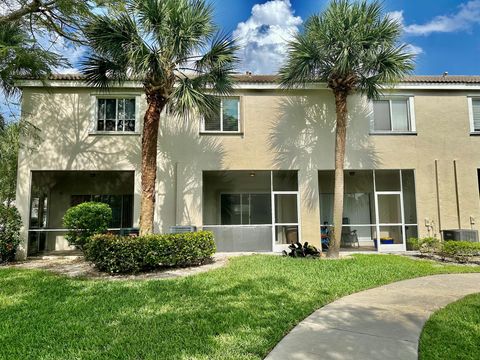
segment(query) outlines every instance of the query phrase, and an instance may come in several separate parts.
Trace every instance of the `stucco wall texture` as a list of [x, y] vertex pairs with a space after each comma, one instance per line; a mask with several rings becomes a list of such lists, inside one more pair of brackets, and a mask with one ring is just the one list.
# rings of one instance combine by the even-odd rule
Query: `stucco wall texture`
[[[334, 169], [335, 108], [333, 94], [325, 89], [312, 90], [250, 89], [241, 88], [235, 91], [241, 100], [241, 133], [233, 135], [201, 134], [199, 117], [176, 119], [162, 114], [158, 150], [157, 194], [155, 227], [156, 231], [167, 231], [170, 226], [177, 224], [202, 226], [202, 171], [211, 170], [298, 170], [300, 199], [301, 231], [303, 240], [319, 245], [320, 214], [318, 188], [318, 171]], [[346, 169], [413, 169], [415, 173], [418, 232], [421, 237], [427, 234], [425, 219], [434, 220], [434, 233], [439, 234], [439, 225], [443, 228], [471, 228], [471, 217], [480, 220], [479, 193], [477, 170], [480, 166], [479, 137], [470, 135], [468, 97], [472, 92], [457, 90], [402, 90], [395, 92], [414, 97], [416, 133], [405, 135], [371, 135], [372, 112], [369, 102], [359, 95], [351, 95], [348, 100], [349, 122], [345, 165]], [[135, 171], [134, 202], [134, 225], [138, 225], [140, 202], [140, 173], [141, 121], [146, 105], [140, 89], [124, 87], [112, 90], [113, 95], [137, 95], [137, 117], [140, 121], [136, 133], [104, 135], [92, 133], [96, 89], [78, 87], [24, 87], [22, 102], [22, 117], [39, 128], [40, 140], [33, 151], [23, 148], [19, 157], [17, 204], [24, 222], [24, 237], [28, 226], [30, 200], [31, 170], [74, 170], [99, 171], [128, 170]], [[458, 197], [460, 212], [460, 219], [457, 210], [454, 162], [456, 162]]]

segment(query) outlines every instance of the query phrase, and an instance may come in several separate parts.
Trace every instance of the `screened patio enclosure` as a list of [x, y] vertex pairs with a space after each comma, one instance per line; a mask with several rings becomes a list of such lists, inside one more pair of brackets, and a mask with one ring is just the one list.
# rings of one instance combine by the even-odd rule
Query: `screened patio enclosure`
[[134, 171], [33, 171], [30, 201], [29, 235], [27, 249], [29, 256], [41, 252], [73, 250], [68, 244], [64, 237], [66, 230], [63, 226], [63, 216], [69, 208], [84, 202], [92, 201], [106, 203], [112, 208], [112, 220], [109, 227], [113, 232], [123, 228], [131, 228], [133, 224]]
[[[417, 224], [414, 170], [346, 170], [345, 174], [344, 205], [341, 244], [341, 250], [390, 251], [406, 251], [406, 239], [417, 236]], [[327, 247], [331, 232], [333, 219], [334, 171], [319, 171], [319, 188], [322, 243]]]
[[214, 232], [218, 251], [275, 251], [283, 249], [300, 239], [299, 218], [298, 181], [296, 171], [253, 171], [204, 171], [203, 176], [203, 228]]

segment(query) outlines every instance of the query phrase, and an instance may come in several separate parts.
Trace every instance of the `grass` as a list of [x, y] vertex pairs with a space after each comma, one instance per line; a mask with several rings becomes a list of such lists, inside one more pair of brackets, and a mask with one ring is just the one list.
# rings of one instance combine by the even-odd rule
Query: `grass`
[[427, 322], [424, 328], [420, 339], [419, 348], [419, 360], [425, 360], [447, 359], [452, 360], [476, 360], [480, 359], [480, 294], [473, 294], [453, 303], [435, 313]]
[[316, 309], [344, 295], [399, 280], [432, 274], [480, 271], [480, 268], [446, 265], [391, 255], [357, 255], [350, 259], [332, 260], [295, 259], [264, 255], [233, 258], [227, 267], [198, 275], [175, 280], [117, 281], [70, 279], [42, 271], [34, 270], [0, 269], [0, 359], [262, 359], [291, 328]]

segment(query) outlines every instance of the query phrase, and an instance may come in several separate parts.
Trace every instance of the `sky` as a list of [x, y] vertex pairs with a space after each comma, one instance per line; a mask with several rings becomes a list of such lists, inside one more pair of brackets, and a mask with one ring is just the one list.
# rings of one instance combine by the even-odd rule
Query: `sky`
[[[417, 53], [415, 73], [427, 75], [442, 74], [446, 71], [457, 75], [480, 74], [480, 0], [463, 1], [459, 0], [383, 0], [386, 12], [402, 21], [404, 32], [401, 40], [411, 46], [412, 51]], [[243, 44], [241, 70], [256, 73], [274, 73], [280, 65], [285, 56], [285, 41], [289, 39], [295, 31], [301, 31], [303, 22], [311, 15], [321, 12], [328, 4], [328, 0], [273, 0], [269, 1], [247, 0], [210, 0], [215, 6], [215, 20], [225, 31], [231, 31]]]
[[[480, 74], [480, 0], [383, 0], [386, 13], [402, 22], [404, 30], [401, 41], [409, 45], [411, 50], [417, 54], [415, 74], [428, 75], [442, 74], [446, 71], [457, 75]], [[206, 0], [213, 4], [215, 11], [215, 21], [221, 30], [233, 34], [241, 47], [239, 71], [250, 71], [256, 74], [272, 74], [277, 71], [285, 57], [286, 43], [297, 31], [301, 31], [303, 24], [308, 17], [322, 11], [330, 0], [272, 0], [268, 1], [250, 0]], [[84, 48], [73, 48], [59, 38], [55, 48], [66, 55], [75, 68], [79, 59], [86, 53]], [[72, 72], [70, 68], [56, 69], [60, 72]]]
[[[417, 54], [415, 74], [438, 75], [445, 73], [460, 75], [480, 74], [480, 0], [383, 0], [386, 13], [402, 22], [404, 30], [401, 41], [409, 45], [411, 50]], [[239, 55], [241, 61], [238, 67], [239, 72], [250, 71], [255, 74], [274, 74], [282, 64], [286, 54], [286, 43], [296, 32], [301, 31], [303, 24], [308, 17], [322, 11], [330, 0], [206, 0], [213, 4], [215, 13], [215, 22], [224, 32], [231, 33], [237, 40], [241, 48]], [[62, 37], [42, 40], [47, 44], [54, 39], [54, 49], [68, 58], [73, 67], [56, 69], [56, 72], [69, 73], [78, 71], [78, 63], [87, 51], [83, 48], [70, 46]], [[4, 105], [0, 102], [0, 111], [8, 112]], [[13, 114], [16, 108], [13, 104]]]

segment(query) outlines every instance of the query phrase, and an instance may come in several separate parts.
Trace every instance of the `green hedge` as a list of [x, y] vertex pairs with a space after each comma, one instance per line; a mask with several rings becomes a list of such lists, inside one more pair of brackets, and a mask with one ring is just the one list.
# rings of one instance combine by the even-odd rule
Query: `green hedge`
[[0, 263], [14, 261], [17, 250], [21, 240], [20, 236], [21, 218], [17, 209], [13, 206], [8, 207], [0, 203]]
[[439, 253], [442, 257], [447, 258], [451, 258], [457, 261], [462, 263], [470, 261], [472, 257], [480, 256], [480, 243], [469, 242], [465, 241], [444, 241], [443, 247]]
[[423, 254], [433, 254], [441, 250], [442, 246], [442, 243], [440, 239], [432, 237], [427, 237], [425, 238], [409, 238], [407, 241], [407, 250], [413, 250], [418, 251]]
[[85, 258], [93, 263], [101, 271], [112, 273], [135, 273], [165, 267], [181, 267], [199, 265], [210, 259], [216, 250], [213, 233], [206, 231], [189, 233], [154, 235], [150, 235], [134, 237], [110, 235], [96, 235], [91, 238], [84, 248]]
[[464, 263], [469, 261], [474, 257], [480, 256], [480, 243], [469, 242], [465, 241], [454, 241], [452, 240], [442, 241], [436, 238], [429, 237], [427, 238], [411, 238], [407, 240], [407, 250], [415, 250], [425, 255], [436, 255], [441, 257], [444, 259], [449, 259]]

